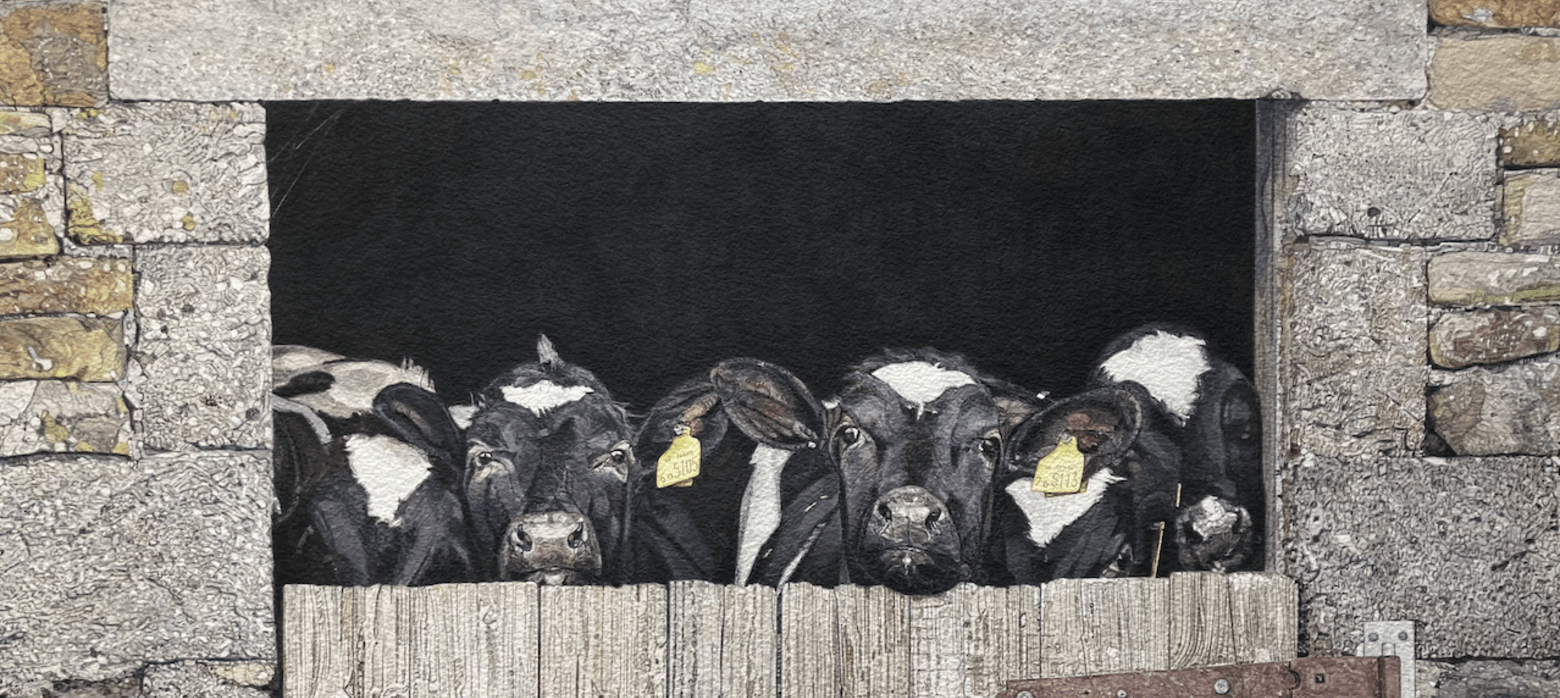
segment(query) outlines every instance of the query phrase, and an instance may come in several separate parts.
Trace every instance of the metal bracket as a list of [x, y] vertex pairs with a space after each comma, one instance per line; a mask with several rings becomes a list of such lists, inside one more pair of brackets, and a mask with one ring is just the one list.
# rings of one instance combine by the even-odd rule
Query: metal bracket
[[1369, 657], [1379, 657], [1398, 656], [1401, 669], [1401, 680], [1400, 695], [1404, 698], [1415, 698], [1415, 670], [1414, 625], [1413, 621], [1371, 621], [1365, 623], [1365, 642], [1357, 648], [1356, 656]]
[[1398, 698], [1400, 674], [1397, 657], [1390, 656], [1378, 658], [1350, 657], [1300, 658], [1286, 662], [1226, 666], [1065, 678], [1034, 679], [1009, 681], [1000, 698]]

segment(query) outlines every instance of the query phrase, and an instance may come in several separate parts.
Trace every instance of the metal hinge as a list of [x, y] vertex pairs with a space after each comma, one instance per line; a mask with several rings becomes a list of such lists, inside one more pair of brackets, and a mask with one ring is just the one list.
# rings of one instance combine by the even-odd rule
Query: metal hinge
[[1365, 642], [1357, 648], [1357, 655], [1363, 657], [1381, 657], [1394, 656], [1398, 658], [1401, 667], [1400, 686], [1400, 698], [1415, 698], [1416, 693], [1414, 681], [1415, 669], [1414, 627], [1413, 621], [1372, 621], [1365, 623]]
[[1010, 681], [998, 698], [1267, 698], [1400, 698], [1400, 666], [1397, 656], [1376, 657], [1340, 657], [1301, 658], [1286, 662], [1227, 666], [1069, 678], [1033, 679]]

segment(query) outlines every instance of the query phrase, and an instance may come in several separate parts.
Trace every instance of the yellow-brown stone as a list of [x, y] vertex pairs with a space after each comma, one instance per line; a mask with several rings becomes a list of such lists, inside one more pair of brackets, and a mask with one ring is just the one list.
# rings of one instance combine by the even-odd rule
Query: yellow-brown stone
[[1532, 120], [1500, 131], [1501, 144], [1500, 160], [1503, 167], [1560, 167], [1560, 121]]
[[107, 96], [107, 45], [104, 23], [104, 7], [97, 2], [62, 5], [25, 6], [12, 9], [0, 18], [0, 95], [8, 104], [86, 107], [103, 103]]
[[41, 137], [49, 135], [52, 131], [51, 121], [47, 114], [32, 112], [0, 112], [0, 135], [21, 135], [31, 137]]
[[34, 192], [46, 183], [45, 159], [39, 155], [20, 153], [0, 153], [0, 193], [13, 194]]
[[1490, 28], [1554, 27], [1560, 26], [1560, 0], [1430, 0], [1431, 17], [1435, 22], [1446, 25], [1466, 25]]
[[54, 226], [50, 224], [44, 211], [42, 202], [31, 198], [20, 198], [11, 219], [0, 223], [0, 258], [30, 257], [57, 254], [60, 250], [59, 242], [55, 235]]
[[1506, 34], [1471, 38], [1437, 37], [1428, 73], [1429, 84], [1428, 101], [1442, 109], [1514, 112], [1533, 112], [1560, 109], [1560, 38]]
[[102, 258], [57, 258], [0, 264], [0, 315], [71, 313], [87, 313], [103, 315], [130, 310], [133, 296], [133, 280], [130, 262], [124, 259]]
[[123, 237], [115, 232], [104, 230], [94, 214], [89, 196], [85, 189], [70, 182], [67, 186], [66, 211], [66, 230], [70, 238], [80, 244], [115, 244], [123, 242]]
[[125, 354], [122, 325], [120, 320], [77, 317], [39, 317], [0, 320], [0, 379], [65, 378], [89, 382], [112, 382], [124, 377]]

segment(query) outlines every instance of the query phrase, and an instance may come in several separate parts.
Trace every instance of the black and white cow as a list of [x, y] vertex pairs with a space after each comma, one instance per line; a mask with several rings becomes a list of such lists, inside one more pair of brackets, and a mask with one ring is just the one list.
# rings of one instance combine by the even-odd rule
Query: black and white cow
[[1181, 506], [1175, 522], [1172, 540], [1175, 556], [1182, 569], [1233, 570], [1260, 564], [1260, 543], [1265, 510], [1261, 458], [1261, 411], [1255, 388], [1237, 368], [1210, 352], [1205, 339], [1194, 331], [1166, 324], [1149, 324], [1120, 335], [1105, 348], [1091, 383], [1104, 386], [1134, 384], [1141, 386], [1166, 425], [1164, 431], [1180, 449]]
[[457, 493], [464, 446], [452, 421], [437, 397], [419, 386], [397, 382], [378, 391], [366, 411], [330, 419], [331, 427], [310, 409], [285, 398], [273, 398], [276, 436], [274, 455], [279, 512], [272, 524], [277, 582], [340, 585], [413, 585], [470, 580], [471, 562], [463, 509]]
[[[785, 368], [755, 359], [741, 358], [722, 361], [708, 372], [684, 382], [653, 406], [642, 425], [634, 448], [643, 457], [630, 480], [631, 512], [626, 536], [627, 582], [660, 582], [683, 579], [776, 585], [793, 580], [832, 586], [842, 581], [837, 502], [840, 491], [834, 463], [824, 443], [825, 411], [802, 382]], [[696, 438], [700, 448], [700, 473], [686, 486], [657, 487], [656, 462], [681, 432]]]
[[[1159, 552], [1160, 530], [1175, 514], [1174, 499], [1181, 453], [1156, 423], [1147, 394], [1134, 384], [1098, 388], [1058, 402], [1021, 423], [1012, 434], [996, 486], [990, 554], [994, 580], [1006, 583], [1038, 584], [1058, 578], [1142, 576], [1149, 573]], [[1072, 484], [1047, 492], [1034, 489], [1036, 470], [1070, 455], [1073, 460]]]
[[518, 366], [486, 387], [479, 397], [466, 437], [465, 495], [470, 515], [473, 540], [488, 578], [556, 584], [574, 584], [616, 580], [619, 540], [625, 515], [626, 479], [635, 462], [630, 425], [625, 410], [590, 371], [562, 360], [545, 335], [538, 340], [538, 361]]

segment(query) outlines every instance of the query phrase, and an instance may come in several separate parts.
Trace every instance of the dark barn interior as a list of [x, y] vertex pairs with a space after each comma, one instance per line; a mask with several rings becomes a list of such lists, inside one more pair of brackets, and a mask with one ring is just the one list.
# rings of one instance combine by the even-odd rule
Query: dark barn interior
[[932, 346], [965, 354], [990, 374], [1061, 396], [1079, 390], [1099, 351], [1112, 335], [1158, 319], [1200, 328], [1219, 352], [1251, 375], [1254, 238], [1254, 108], [1250, 102], [1186, 102], [797, 104], [431, 103], [379, 102], [267, 104], [271, 199], [272, 311], [275, 344], [309, 344], [356, 358], [411, 359], [429, 369], [444, 399], [456, 404], [514, 363], [532, 360], [537, 333], [549, 335], [565, 358], [588, 367], [635, 409], [644, 410], [674, 384], [723, 358], [749, 355], [787, 366], [823, 396], [846, 367], [883, 346]]

